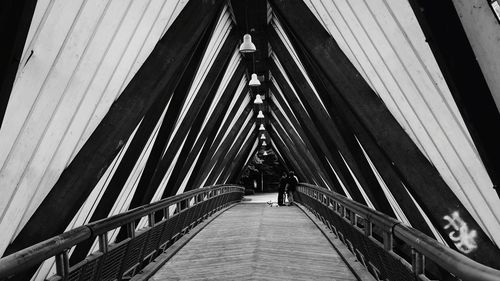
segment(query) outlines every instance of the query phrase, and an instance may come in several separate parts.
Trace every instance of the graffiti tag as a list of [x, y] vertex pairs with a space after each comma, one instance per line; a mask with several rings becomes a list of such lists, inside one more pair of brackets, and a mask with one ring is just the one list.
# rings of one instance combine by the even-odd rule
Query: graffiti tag
[[455, 246], [462, 252], [466, 254], [470, 253], [477, 248], [477, 244], [476, 240], [477, 234], [476, 230], [469, 230], [466, 222], [459, 216], [459, 212], [457, 210], [450, 215], [452, 216], [447, 215], [442, 218], [448, 222], [448, 224], [444, 226], [444, 229], [452, 229], [448, 236], [453, 241]]

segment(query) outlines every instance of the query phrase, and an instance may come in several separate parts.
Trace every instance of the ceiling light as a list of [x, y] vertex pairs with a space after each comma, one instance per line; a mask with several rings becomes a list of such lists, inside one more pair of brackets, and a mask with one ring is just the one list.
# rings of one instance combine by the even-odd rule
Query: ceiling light
[[249, 34], [245, 34], [243, 37], [243, 42], [240, 46], [239, 51], [243, 53], [252, 53], [256, 51], [256, 47], [255, 46], [252, 42], [251, 35]]
[[260, 95], [258, 94], [257, 94], [254, 101], [254, 104], [262, 104], [263, 102], [263, 101]]
[[251, 76], [251, 80], [250, 80], [248, 85], [251, 86], [255, 87], [256, 86], [260, 86], [261, 84], [257, 77], [257, 76], [254, 72]]

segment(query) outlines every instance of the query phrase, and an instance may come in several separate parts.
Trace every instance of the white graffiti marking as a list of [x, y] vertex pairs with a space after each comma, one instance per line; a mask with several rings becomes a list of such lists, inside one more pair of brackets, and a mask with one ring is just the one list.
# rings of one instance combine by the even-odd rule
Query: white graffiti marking
[[458, 211], [456, 211], [451, 214], [451, 216], [447, 215], [442, 218], [448, 222], [448, 224], [444, 226], [444, 229], [449, 229], [450, 227], [452, 231], [449, 233], [449, 237], [454, 243], [457, 248], [463, 253], [467, 254], [473, 251], [477, 248], [476, 238], [477, 234], [476, 230], [469, 231], [468, 227], [464, 220], [460, 217]]

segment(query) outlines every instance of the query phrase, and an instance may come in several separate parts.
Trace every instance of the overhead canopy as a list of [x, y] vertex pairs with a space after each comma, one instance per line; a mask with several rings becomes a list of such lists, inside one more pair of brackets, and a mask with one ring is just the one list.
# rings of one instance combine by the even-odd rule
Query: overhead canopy
[[[244, 166], [257, 151], [273, 149], [281, 162], [296, 172], [300, 180], [328, 188], [405, 222], [482, 263], [498, 266], [500, 219], [500, 201], [496, 189], [500, 177], [499, 118], [500, 98], [500, 48], [490, 38], [500, 38], [500, 26], [490, 7], [478, 8], [458, 0], [445, 4], [434, 1], [346, 0], [199, 1], [37, 1], [25, 1], [10, 8], [25, 19], [10, 18], [3, 29], [12, 28], [6, 59], [13, 62], [2, 73], [3, 120], [0, 131], [0, 152], [2, 195], [0, 199], [0, 253], [10, 253], [71, 228], [195, 188], [222, 183], [236, 183]], [[244, 34], [250, 34], [258, 51], [244, 54], [238, 51]], [[254, 72], [262, 85], [253, 88], [247, 85]], [[75, 249], [73, 255], [86, 255], [92, 244]], [[44, 277], [51, 267], [48, 263], [39, 275]], [[264, 103], [253, 103], [258, 93]], [[265, 118], [257, 118], [260, 110]]]

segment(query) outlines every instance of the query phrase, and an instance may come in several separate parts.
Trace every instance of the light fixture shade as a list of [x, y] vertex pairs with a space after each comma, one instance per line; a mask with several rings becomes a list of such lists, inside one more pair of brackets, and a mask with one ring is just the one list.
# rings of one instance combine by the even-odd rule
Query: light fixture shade
[[252, 53], [256, 51], [256, 48], [254, 44], [252, 43], [251, 36], [250, 34], [245, 34], [243, 37], [243, 42], [240, 46], [239, 51], [243, 53]]
[[257, 118], [264, 118], [264, 115], [262, 111], [260, 109], [257, 116]]
[[264, 134], [262, 134], [260, 139], [263, 140], [267, 139], [266, 138]]
[[261, 84], [257, 77], [257, 76], [254, 72], [251, 76], [251, 80], [250, 80], [248, 85], [250, 86], [257, 87], [255, 86], [260, 86]]
[[265, 128], [263, 124], [261, 124], [259, 128], [259, 130], [263, 131], [264, 129], [265, 131]]
[[263, 141], [262, 144], [262, 146], [266, 146], [267, 145], [265, 141]]
[[267, 156], [268, 155], [266, 150], [265, 152], [264, 150], [263, 155], [263, 156]]
[[262, 104], [263, 102], [263, 100], [262, 100], [260, 95], [258, 94], [257, 94], [254, 101], [254, 104]]

